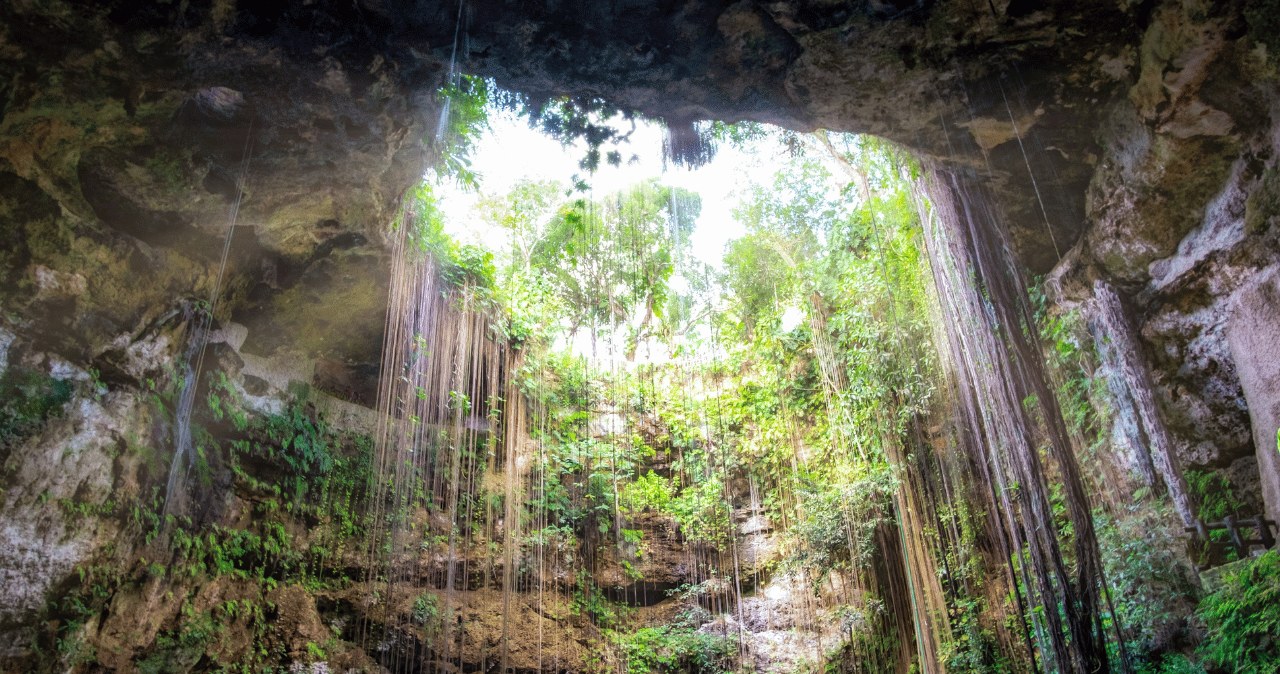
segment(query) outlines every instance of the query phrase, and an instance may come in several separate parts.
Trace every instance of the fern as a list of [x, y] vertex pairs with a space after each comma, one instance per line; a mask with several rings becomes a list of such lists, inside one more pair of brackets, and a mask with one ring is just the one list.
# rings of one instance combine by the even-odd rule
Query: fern
[[1273, 550], [1247, 563], [1240, 571], [1224, 575], [1222, 587], [1202, 600], [1197, 611], [1207, 628], [1207, 634], [1198, 651], [1208, 664], [1242, 674], [1271, 674], [1280, 670], [1280, 552]]

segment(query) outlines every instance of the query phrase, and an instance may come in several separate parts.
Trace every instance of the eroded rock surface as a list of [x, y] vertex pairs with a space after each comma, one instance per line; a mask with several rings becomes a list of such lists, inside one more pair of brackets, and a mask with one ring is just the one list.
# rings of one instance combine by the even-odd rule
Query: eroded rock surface
[[1253, 438], [1257, 449], [1257, 460], [1262, 475], [1261, 484], [1268, 518], [1275, 520], [1280, 514], [1280, 357], [1276, 357], [1280, 346], [1280, 321], [1275, 320], [1280, 311], [1280, 266], [1273, 266], [1267, 273], [1239, 292], [1227, 328], [1231, 350], [1240, 369], [1240, 380], [1250, 411]]

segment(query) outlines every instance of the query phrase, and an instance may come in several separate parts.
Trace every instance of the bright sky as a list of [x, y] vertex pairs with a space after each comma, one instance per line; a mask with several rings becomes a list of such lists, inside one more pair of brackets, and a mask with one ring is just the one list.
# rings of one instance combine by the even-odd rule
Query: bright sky
[[[596, 173], [587, 178], [594, 197], [601, 197], [655, 176], [664, 184], [681, 187], [698, 193], [702, 198], [702, 209], [691, 242], [694, 256], [718, 268], [727, 242], [744, 234], [742, 226], [733, 220], [731, 213], [738, 200], [737, 192], [754, 183], [767, 185], [786, 160], [780, 145], [767, 139], [747, 152], [723, 146], [711, 162], [695, 170], [663, 165], [663, 130], [656, 124], [640, 122], [629, 143], [619, 148], [625, 160], [620, 168], [602, 164]], [[491, 131], [475, 142], [472, 167], [480, 176], [480, 191], [487, 195], [503, 195], [520, 180], [557, 180], [568, 185], [575, 174], [583, 174], [577, 163], [586, 155], [585, 145], [562, 147], [560, 143], [535, 130], [515, 114], [503, 111], [490, 113]], [[448, 188], [441, 201], [446, 213], [449, 233], [464, 242], [493, 244], [494, 233], [483, 225], [473, 211], [479, 195]]]

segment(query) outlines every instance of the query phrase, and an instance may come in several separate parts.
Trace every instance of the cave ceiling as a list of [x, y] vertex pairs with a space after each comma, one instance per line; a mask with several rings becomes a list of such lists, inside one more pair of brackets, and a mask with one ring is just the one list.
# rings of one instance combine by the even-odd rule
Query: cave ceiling
[[[1007, 223], [1013, 249], [1032, 272], [1046, 273], [1080, 245], [1125, 288], [1141, 288], [1150, 261], [1168, 254], [1201, 214], [1240, 150], [1240, 129], [1265, 127], [1267, 96], [1241, 65], [1252, 47], [1237, 3], [1015, 2], [1011, 1], [859, 2], [672, 1], [560, 2], [353, 0], [191, 1], [186, 2], [13, 0], [0, 7], [0, 182], [13, 199], [0, 273], [4, 288], [20, 287], [31, 268], [70, 269], [95, 281], [78, 301], [77, 324], [47, 330], [91, 355], [106, 347], [98, 342], [156, 318], [156, 299], [193, 286], [201, 294], [225, 233], [228, 208], [236, 205], [230, 297], [255, 327], [249, 341], [268, 351], [284, 340], [278, 333], [329, 334], [334, 325], [311, 325], [307, 308], [333, 299], [309, 288], [385, 287], [385, 265], [368, 264], [405, 194], [435, 158], [432, 139], [441, 105], [436, 94], [451, 68], [490, 77], [535, 103], [563, 96], [596, 99], [686, 130], [697, 120], [761, 121], [803, 131], [818, 128], [875, 134], [893, 140], [996, 198]], [[362, 331], [352, 352], [376, 351], [377, 331]], [[28, 296], [9, 308], [21, 314], [44, 300]], [[373, 297], [362, 322], [381, 323]], [[1139, 232], [1145, 245], [1136, 256], [1128, 232]], [[49, 246], [55, 240], [91, 243]]]
[[[93, 5], [19, 0], [4, 7], [3, 59], [14, 73], [5, 84], [5, 98], [41, 97], [31, 90], [56, 81], [82, 104], [119, 111], [108, 123], [137, 123], [136, 141], [180, 139], [216, 167], [201, 179], [212, 194], [227, 183], [242, 145], [231, 130], [237, 119], [255, 119], [256, 175], [271, 174], [272, 192], [260, 189], [246, 207], [273, 226], [264, 239], [272, 248], [304, 254], [306, 234], [295, 230], [310, 215], [291, 200], [300, 193], [347, 202], [315, 220], [387, 219], [389, 205], [429, 160], [424, 141], [437, 107], [433, 93], [451, 62], [538, 101], [561, 95], [594, 97], [679, 127], [704, 119], [764, 121], [796, 129], [824, 128], [878, 134], [979, 175], [1002, 194], [1012, 220], [1050, 221], [1064, 243], [1078, 238], [1084, 215], [1084, 188], [1096, 158], [1094, 132], [1101, 110], [1127, 86], [1148, 7], [1104, 2], [709, 2], [548, 2], [359, 0], [355, 2], [110, 2]], [[98, 154], [73, 177], [53, 166], [40, 177], [67, 201], [94, 210], [100, 184], [76, 190], [81, 174], [94, 184], [131, 138], [81, 137], [78, 149], [52, 154]], [[198, 90], [224, 86], [240, 96], [221, 113], [192, 103]], [[187, 206], [147, 215], [137, 227], [163, 230]], [[1043, 246], [1022, 245], [1027, 262], [1043, 271], [1052, 262]], [[1040, 207], [1031, 178], [1040, 180]]]

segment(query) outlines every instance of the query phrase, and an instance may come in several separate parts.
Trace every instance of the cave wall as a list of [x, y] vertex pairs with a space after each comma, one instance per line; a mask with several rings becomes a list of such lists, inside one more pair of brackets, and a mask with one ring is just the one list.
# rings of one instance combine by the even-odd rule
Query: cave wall
[[1153, 372], [1161, 414], [1174, 439], [1176, 457], [1184, 470], [1221, 471], [1246, 512], [1263, 512], [1262, 486], [1280, 480], [1268, 453], [1275, 448], [1255, 443], [1251, 425], [1260, 421], [1252, 400], [1274, 399], [1275, 393], [1246, 395], [1241, 382], [1258, 380], [1253, 371], [1279, 347], [1273, 335], [1257, 334], [1247, 347], [1233, 348], [1230, 336], [1242, 302], [1265, 314], [1266, 308], [1246, 298], [1280, 261], [1280, 236], [1275, 229], [1274, 178], [1277, 150], [1275, 58], [1250, 36], [1251, 26], [1226, 6], [1157, 6], [1135, 54], [1134, 80], [1125, 97], [1112, 103], [1097, 132], [1103, 149], [1085, 196], [1087, 231], [1050, 275], [1064, 304], [1088, 300], [1090, 281], [1101, 279], [1117, 287], [1141, 335], [1141, 346]]
[[[9, 362], [105, 384], [138, 397], [182, 350], [178, 330], [185, 308], [210, 296], [226, 232], [234, 231], [217, 321], [246, 369], [246, 388], [267, 405], [294, 381], [308, 382], [347, 400], [368, 403], [387, 287], [382, 233], [397, 212], [399, 198], [433, 158], [429, 136], [439, 110], [434, 94], [451, 61], [540, 100], [563, 94], [601, 98], [682, 128], [699, 119], [748, 120], [874, 133], [902, 143], [928, 160], [986, 183], [999, 202], [1017, 255], [1034, 274], [1050, 273], [1058, 302], [1087, 302], [1094, 279], [1107, 279], [1130, 307], [1182, 465], [1224, 471], [1244, 499], [1277, 515], [1273, 407], [1280, 393], [1265, 365], [1274, 362], [1276, 310], [1263, 291], [1280, 258], [1276, 45], [1268, 43], [1271, 3], [1186, 2], [778, 2], [694, 0], [514, 3], [486, 0], [455, 3], [388, 0], [246, 3], [230, 0], [178, 3], [113, 0], [88, 6], [58, 0], [14, 0], [0, 7], [0, 320]], [[5, 525], [39, 527], [48, 540], [15, 557], [4, 586], [7, 625], [30, 619], [40, 593], [112, 535], [110, 531], [61, 534], [38, 523], [45, 501], [30, 486], [40, 473], [63, 470], [43, 456], [77, 431], [55, 429], [6, 453]], [[92, 497], [97, 473], [137, 420], [116, 398], [94, 401], [91, 384], [82, 384], [67, 423], [84, 431], [105, 415], [112, 420], [67, 476], [82, 475]]]
[[1227, 329], [1231, 352], [1237, 365], [1241, 384], [1251, 418], [1251, 427], [1261, 478], [1261, 488], [1268, 518], [1276, 521], [1280, 513], [1280, 392], [1280, 361], [1276, 349], [1280, 344], [1280, 321], [1275, 320], [1280, 313], [1280, 270], [1274, 267], [1238, 291], [1228, 319]]
[[[370, 402], [386, 305], [387, 257], [379, 241], [404, 189], [415, 181], [430, 153], [422, 140], [433, 123], [431, 97], [439, 63], [408, 69], [354, 43], [338, 54], [285, 39], [237, 14], [234, 3], [84, 3], [18, 1], [0, 6], [0, 352], [0, 375], [12, 380], [68, 382], [71, 397], [45, 426], [0, 438], [0, 569], [0, 669], [14, 672], [14, 658], [29, 653], [47, 602], [77, 582], [75, 569], [126, 564], [131, 552], [119, 542], [138, 535], [118, 508], [141, 497], [156, 478], [153, 451], [171, 446], [165, 406], [155, 402], [189, 343], [193, 317], [211, 296], [228, 231], [231, 235], [211, 352], [224, 354], [257, 408], [278, 411], [292, 386], [302, 382], [339, 395], [327, 401], [330, 413], [358, 427], [361, 415], [347, 401]], [[129, 611], [154, 613], [150, 636], [179, 605], [149, 597]], [[313, 24], [307, 39], [341, 43], [345, 23]], [[137, 631], [127, 623], [102, 629]]]

